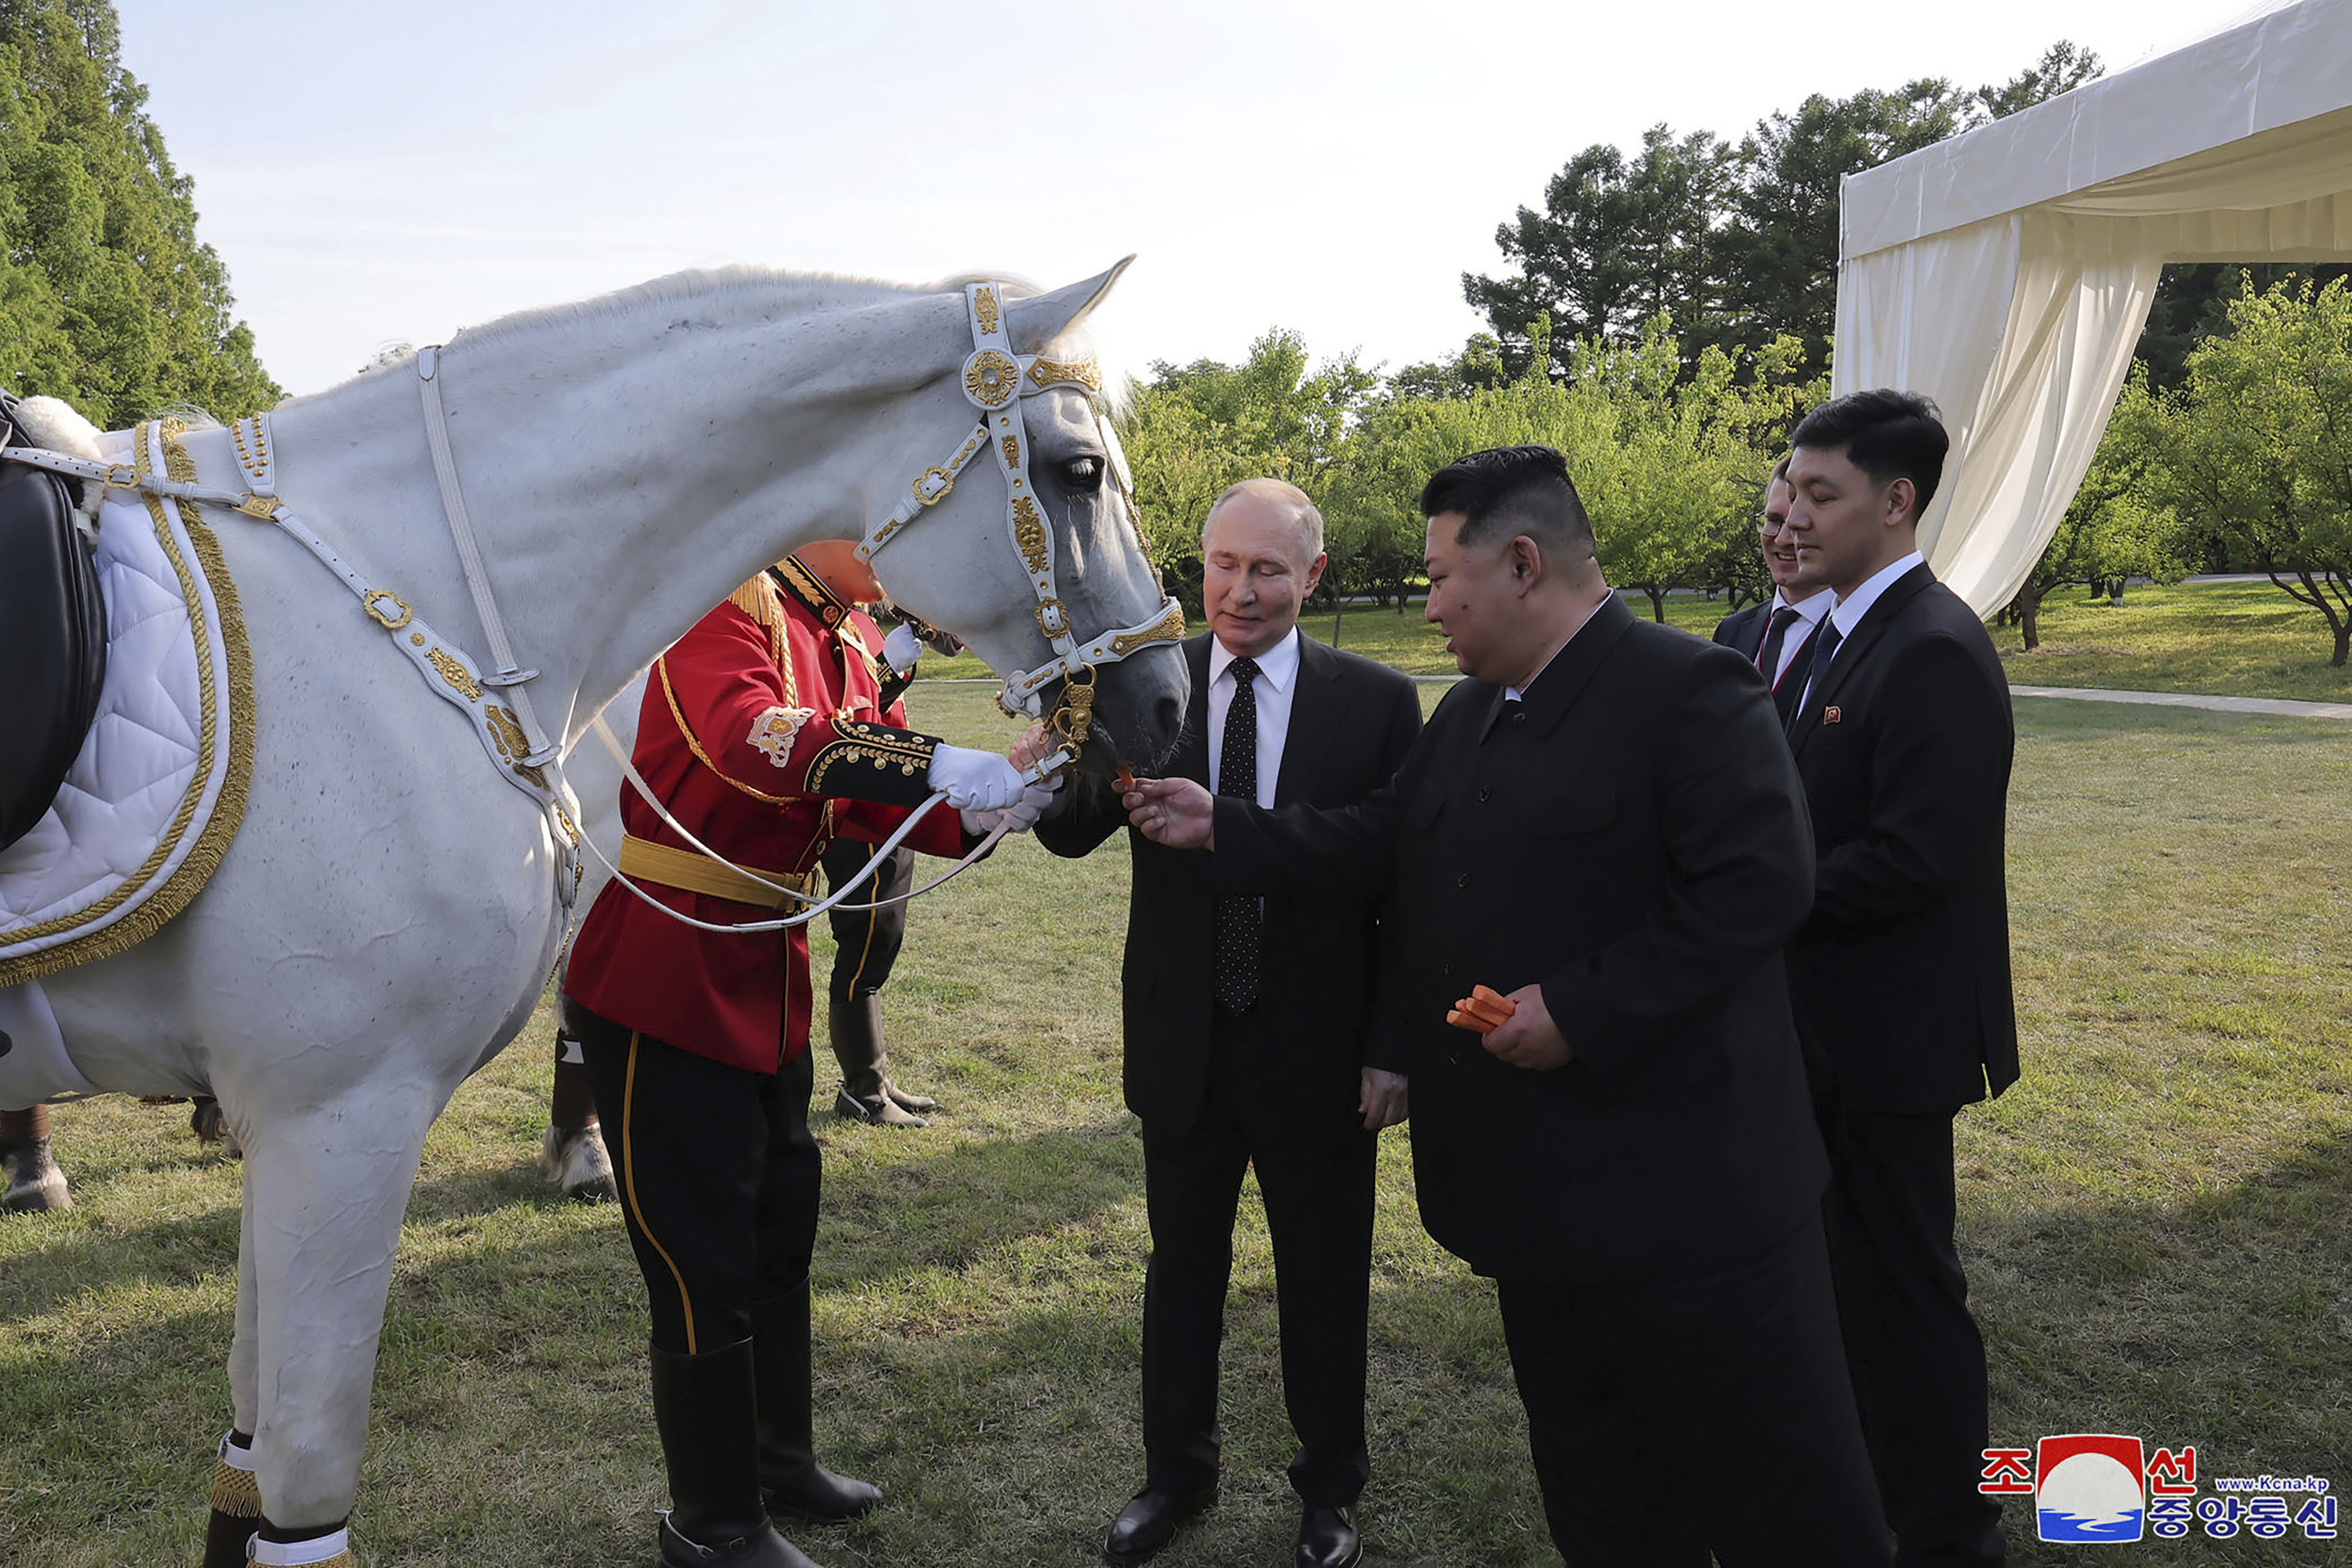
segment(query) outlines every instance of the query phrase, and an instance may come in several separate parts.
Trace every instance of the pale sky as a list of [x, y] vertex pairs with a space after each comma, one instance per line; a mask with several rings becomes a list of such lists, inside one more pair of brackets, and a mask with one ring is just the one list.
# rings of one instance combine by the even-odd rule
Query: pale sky
[[1153, 359], [1236, 358], [1269, 326], [1297, 329], [1319, 359], [1354, 348], [1389, 368], [1451, 353], [1484, 321], [1461, 301], [1459, 274], [1501, 270], [1493, 232], [1575, 153], [1596, 141], [1632, 146], [1652, 123], [1733, 134], [1817, 91], [1836, 95], [1941, 74], [1967, 86], [2010, 78], [2063, 37], [2100, 53], [2111, 73], [2214, 29], [2242, 12], [2245, 0], [1967, 0], [1967, 4], [1721, 4], [1190, 0], [1189, 4], [984, 5], [499, 0], [357, 5], [343, 0], [118, 0], [124, 56], [180, 169], [194, 180], [201, 236], [221, 253], [266, 366], [291, 394], [317, 391], [355, 373], [383, 343], [442, 342], [463, 326], [692, 267], [742, 262], [915, 280], [992, 268], [1057, 286], [1139, 256], [1096, 324], [1113, 355], [1139, 372]]

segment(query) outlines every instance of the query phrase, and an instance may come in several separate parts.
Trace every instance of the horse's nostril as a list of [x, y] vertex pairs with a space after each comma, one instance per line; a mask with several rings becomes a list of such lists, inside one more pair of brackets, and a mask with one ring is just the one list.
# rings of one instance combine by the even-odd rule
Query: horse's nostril
[[1183, 718], [1182, 705], [1172, 696], [1161, 696], [1153, 705], [1152, 715], [1155, 735], [1164, 742], [1173, 738], [1181, 728]]

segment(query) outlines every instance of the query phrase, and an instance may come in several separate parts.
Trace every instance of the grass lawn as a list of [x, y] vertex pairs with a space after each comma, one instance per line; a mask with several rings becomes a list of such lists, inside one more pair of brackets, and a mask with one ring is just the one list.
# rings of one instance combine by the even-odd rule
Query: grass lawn
[[2352, 700], [2352, 668], [2331, 668], [2332, 643], [2323, 616], [2266, 583], [2200, 583], [2165, 587], [2134, 584], [2118, 606], [2071, 588], [2045, 602], [2040, 616], [2041, 647], [2028, 654], [2019, 627], [1991, 627], [2012, 683], [2192, 692], [2336, 701]]
[[[2341, 725], [2025, 700], [2011, 818], [2013, 937], [2027, 1076], [2004, 1100], [1960, 1119], [1962, 1238], [1990, 1349], [1998, 1441], [2088, 1430], [2197, 1445], [2202, 1474], [2352, 1475], [2352, 935], [2343, 912], [2352, 842], [2340, 829], [2352, 762]], [[1020, 840], [918, 910], [886, 1006], [902, 1078], [950, 1107], [929, 1131], [900, 1134], [818, 1117], [827, 1182], [817, 1261], [821, 1447], [832, 1464], [885, 1485], [893, 1501], [869, 1521], [798, 1538], [828, 1565], [1085, 1565], [1141, 1472], [1136, 1367], [1145, 1244], [1138, 1131], [1119, 1102], [1117, 989], [1128, 864], [1117, 847], [1072, 867]], [[551, 1201], [534, 1167], [549, 1071], [546, 1019], [464, 1089], [432, 1136], [403, 1239], [354, 1531], [363, 1563], [419, 1568], [567, 1568], [646, 1563], [662, 1485], [643, 1371], [644, 1305], [616, 1212]], [[10, 1568], [195, 1563], [214, 1439], [226, 1425], [238, 1171], [186, 1136], [184, 1112], [108, 1100], [60, 1109], [56, 1124], [79, 1208], [0, 1223], [0, 1552]], [[1385, 1135], [1374, 1275], [1369, 1563], [1480, 1567], [1552, 1563], [1490, 1290], [1425, 1240], [1413, 1219], [1405, 1131]], [[1286, 1486], [1270, 1257], [1260, 1212], [1245, 1200], [1227, 1329], [1224, 1500], [1163, 1559], [1171, 1567], [1286, 1563], [1296, 1515]], [[2135, 1547], [2136, 1565], [2332, 1561], [2321, 1545], [2240, 1539]], [[1000, 744], [1009, 731], [977, 687], [916, 689], [918, 721], [969, 743]], [[2073, 1564], [2080, 1555], [2035, 1544], [2025, 1510], [2010, 1508], [2014, 1561]], [[1398, 618], [1351, 611], [1349, 633]]]
[[[2162, 587], [2134, 584], [2121, 606], [2086, 603], [2073, 588], [2045, 603], [2041, 616], [2042, 647], [2027, 654], [2018, 627], [1990, 626], [2012, 683], [2283, 698], [2328, 701], [2352, 700], [2352, 670], [2328, 668], [2332, 647], [2322, 616], [2266, 584], [2207, 583]], [[1320, 613], [1301, 622], [1313, 636], [1378, 658], [1416, 674], [1453, 673], [1454, 666], [1417, 601], [1405, 612], [1351, 605], [1341, 616]], [[1683, 594], [1667, 598], [1667, 621], [1706, 637], [1727, 612], [1724, 603]], [[1649, 599], [1636, 594], [1628, 602], [1645, 618], [1652, 613]]]

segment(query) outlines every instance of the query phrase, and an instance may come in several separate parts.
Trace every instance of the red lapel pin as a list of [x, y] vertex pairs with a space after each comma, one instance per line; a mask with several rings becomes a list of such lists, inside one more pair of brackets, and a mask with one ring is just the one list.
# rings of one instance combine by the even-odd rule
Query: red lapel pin
[[1822, 720], [1822, 724], [1833, 724], [1841, 721], [1842, 710], [1838, 706], [1829, 706], [1824, 709]]

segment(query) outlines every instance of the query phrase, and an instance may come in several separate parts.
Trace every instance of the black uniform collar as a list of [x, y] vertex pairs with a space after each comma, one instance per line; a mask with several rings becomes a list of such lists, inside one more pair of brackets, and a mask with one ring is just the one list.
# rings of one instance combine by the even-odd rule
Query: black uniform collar
[[[1518, 706], [1524, 722], [1534, 727], [1535, 733], [1546, 733], [1569, 711], [1609, 652], [1635, 622], [1632, 609], [1612, 591], [1522, 692]], [[1496, 688], [1486, 719], [1479, 731], [1482, 740], [1491, 731], [1507, 707], [1503, 688]]]
[[771, 569], [771, 575], [781, 589], [819, 619], [828, 629], [840, 630], [856, 606], [840, 597], [794, 555], [789, 555]]

